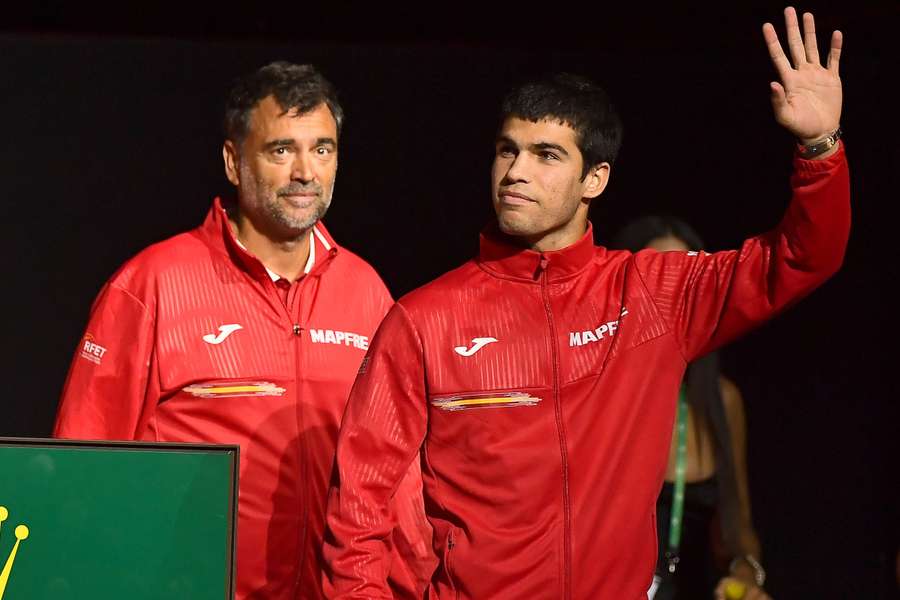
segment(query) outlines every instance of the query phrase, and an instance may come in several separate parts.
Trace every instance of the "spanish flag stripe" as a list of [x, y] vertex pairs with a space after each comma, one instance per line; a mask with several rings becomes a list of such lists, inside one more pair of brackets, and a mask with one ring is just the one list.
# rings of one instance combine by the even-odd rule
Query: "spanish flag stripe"
[[537, 398], [529, 397], [517, 397], [513, 398], [507, 397], [497, 397], [493, 398], [476, 398], [455, 400], [447, 402], [441, 402], [436, 405], [443, 407], [468, 406], [473, 405], [496, 404], [513, 404], [538, 400]]
[[197, 388], [192, 391], [215, 394], [238, 393], [272, 391], [271, 386], [232, 386], [228, 387]]

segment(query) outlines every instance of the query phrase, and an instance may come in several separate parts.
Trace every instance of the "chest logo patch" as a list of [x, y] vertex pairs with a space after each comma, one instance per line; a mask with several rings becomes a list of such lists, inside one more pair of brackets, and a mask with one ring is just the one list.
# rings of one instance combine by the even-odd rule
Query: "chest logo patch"
[[470, 357], [487, 345], [499, 341], [493, 337], [477, 337], [472, 339], [472, 346], [468, 348], [464, 346], [458, 346], [454, 348], [454, 351], [460, 355], [466, 357]]
[[367, 350], [369, 346], [369, 338], [354, 332], [338, 331], [327, 329], [310, 329], [310, 338], [313, 343], [320, 344], [331, 344], [357, 348], [363, 350]]
[[234, 332], [244, 328], [239, 324], [227, 324], [221, 326], [218, 328], [219, 332], [217, 335], [211, 334], [207, 334], [202, 337], [203, 341], [210, 344], [215, 345], [221, 344], [228, 337]]
[[570, 332], [569, 337], [569, 347], [582, 346], [591, 343], [602, 341], [606, 337], [611, 337], [616, 334], [621, 318], [628, 314], [627, 308], [623, 307], [620, 313], [619, 319], [601, 324], [596, 328], [592, 330]]

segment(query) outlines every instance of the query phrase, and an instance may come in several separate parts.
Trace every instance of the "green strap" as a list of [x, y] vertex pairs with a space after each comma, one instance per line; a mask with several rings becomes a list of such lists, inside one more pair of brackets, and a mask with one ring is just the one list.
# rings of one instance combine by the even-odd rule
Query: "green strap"
[[671, 512], [668, 547], [671, 552], [676, 553], [680, 544], [684, 503], [685, 476], [686, 466], [686, 449], [688, 406], [685, 387], [681, 386], [679, 393], [676, 430], [677, 442], [674, 490]]

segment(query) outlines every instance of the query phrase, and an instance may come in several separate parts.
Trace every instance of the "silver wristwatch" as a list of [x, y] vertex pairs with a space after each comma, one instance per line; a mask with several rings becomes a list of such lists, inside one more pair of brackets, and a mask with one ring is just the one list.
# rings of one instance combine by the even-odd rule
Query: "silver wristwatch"
[[798, 144], [799, 155], [805, 159], [813, 158], [824, 153], [836, 145], [842, 134], [841, 126], [825, 137], [811, 144]]

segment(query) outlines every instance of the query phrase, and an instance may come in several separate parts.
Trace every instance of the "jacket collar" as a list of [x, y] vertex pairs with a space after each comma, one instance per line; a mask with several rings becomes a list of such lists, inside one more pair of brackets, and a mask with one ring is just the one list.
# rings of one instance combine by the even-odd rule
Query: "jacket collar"
[[512, 238], [502, 233], [494, 222], [483, 230], [480, 237], [480, 251], [477, 263], [487, 271], [500, 277], [537, 282], [545, 272], [549, 282], [562, 280], [575, 275], [584, 269], [594, 258], [598, 252], [605, 253], [605, 248], [594, 246], [592, 226], [589, 222], [585, 234], [576, 242], [560, 250], [543, 252], [527, 249], [517, 246]]
[[[245, 249], [236, 238], [229, 221], [225, 203], [217, 196], [201, 228], [209, 241], [229, 255], [233, 261], [250, 273], [255, 279], [262, 280], [272, 279], [270, 273], [258, 258]], [[338, 251], [339, 247], [325, 227], [321, 220], [313, 226], [310, 250], [312, 261], [308, 273], [314, 273], [323, 268]]]

